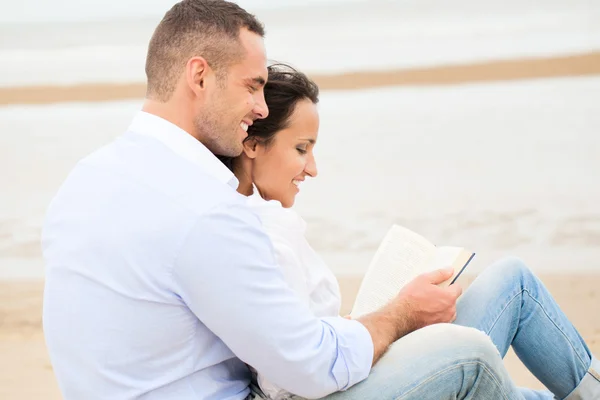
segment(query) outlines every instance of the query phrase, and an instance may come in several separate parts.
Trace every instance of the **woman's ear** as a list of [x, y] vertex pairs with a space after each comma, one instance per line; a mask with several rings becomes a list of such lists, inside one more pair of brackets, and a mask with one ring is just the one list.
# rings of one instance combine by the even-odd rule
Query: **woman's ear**
[[254, 137], [248, 137], [243, 143], [243, 148], [244, 153], [248, 158], [253, 159], [257, 157], [260, 144]]

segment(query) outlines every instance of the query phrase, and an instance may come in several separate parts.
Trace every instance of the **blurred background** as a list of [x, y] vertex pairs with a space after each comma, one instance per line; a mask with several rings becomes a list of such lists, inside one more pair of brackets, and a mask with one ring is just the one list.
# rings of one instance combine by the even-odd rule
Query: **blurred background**
[[[316, 152], [319, 176], [304, 185], [296, 206], [308, 223], [310, 243], [319, 251], [352, 295], [379, 243], [392, 223], [400, 223], [438, 244], [464, 246], [478, 253], [469, 272], [473, 274], [497, 258], [511, 254], [523, 258], [546, 282], [591, 345], [600, 351], [600, 317], [590, 312], [600, 296], [600, 32], [600, 0], [418, 0], [293, 0], [238, 0], [239, 4], [256, 14], [266, 25], [268, 58], [289, 63], [310, 74], [321, 85], [321, 130]], [[154, 28], [173, 0], [19, 0], [0, 0], [0, 399], [59, 398], [41, 336], [40, 307], [44, 272], [39, 243], [40, 230], [48, 203], [76, 161], [123, 132], [143, 101], [145, 49]], [[538, 385], [515, 364], [512, 370], [521, 384]]]

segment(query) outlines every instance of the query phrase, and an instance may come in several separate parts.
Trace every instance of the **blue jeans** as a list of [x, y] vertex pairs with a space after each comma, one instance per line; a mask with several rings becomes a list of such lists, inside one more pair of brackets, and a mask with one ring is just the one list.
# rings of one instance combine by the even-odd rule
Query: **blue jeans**
[[[374, 367], [368, 379], [343, 392], [337, 392], [325, 398], [328, 400], [389, 400], [502, 399], [506, 400], [563, 399], [600, 399], [600, 363], [591, 354], [587, 346], [541, 282], [520, 260], [511, 258], [499, 262], [487, 268], [464, 293], [458, 302], [458, 317], [454, 324], [438, 324], [421, 329], [398, 340]], [[503, 364], [502, 359], [511, 345], [524, 364], [550, 391], [537, 391], [516, 388]]]

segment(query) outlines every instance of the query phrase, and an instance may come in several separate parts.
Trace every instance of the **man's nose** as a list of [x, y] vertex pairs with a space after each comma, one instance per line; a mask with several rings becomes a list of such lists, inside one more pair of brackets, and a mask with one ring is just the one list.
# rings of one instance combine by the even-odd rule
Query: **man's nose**
[[264, 97], [264, 93], [262, 90], [258, 96], [257, 100], [253, 109], [253, 113], [260, 119], [263, 119], [267, 117], [269, 113], [269, 110]]

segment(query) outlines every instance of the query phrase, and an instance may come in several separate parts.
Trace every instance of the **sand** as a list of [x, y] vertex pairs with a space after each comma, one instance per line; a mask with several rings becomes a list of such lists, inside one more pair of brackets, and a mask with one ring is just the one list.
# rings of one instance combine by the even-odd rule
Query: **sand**
[[[364, 71], [331, 75], [310, 75], [323, 90], [348, 90], [395, 85], [426, 85], [459, 84], [487, 81], [501, 81], [522, 79], [596, 75], [600, 73], [600, 51], [575, 55], [491, 61], [471, 64], [439, 66], [424, 68]], [[145, 85], [141, 83], [125, 83], [117, 84], [97, 83], [87, 83], [70, 86], [0, 87], [0, 105], [13, 104], [38, 104], [73, 101], [105, 101], [138, 98], [145, 96]]]
[[[41, 320], [41, 312], [43, 289], [43, 281], [12, 282], [3, 280], [0, 284], [0, 398], [4, 400], [18, 400], [41, 399], [52, 400], [61, 398], [44, 343]], [[541, 277], [565, 312], [578, 328], [595, 354], [600, 354], [600, 314], [592, 311], [597, 305], [600, 294], [600, 275], [548, 275]], [[507, 366], [518, 385], [535, 388], [543, 387], [528, 372], [514, 355], [509, 353], [506, 359]], [[360, 283], [360, 277], [340, 277], [343, 297], [343, 312], [347, 312]]]

